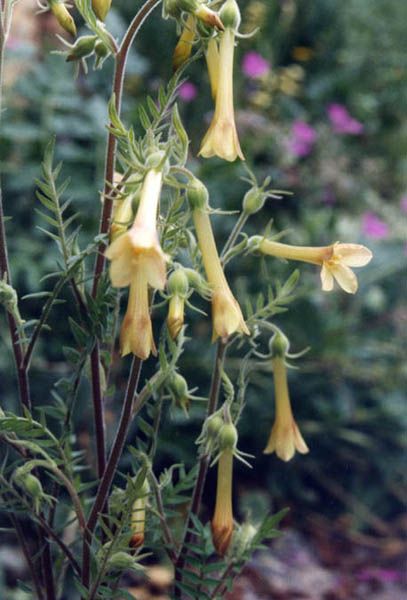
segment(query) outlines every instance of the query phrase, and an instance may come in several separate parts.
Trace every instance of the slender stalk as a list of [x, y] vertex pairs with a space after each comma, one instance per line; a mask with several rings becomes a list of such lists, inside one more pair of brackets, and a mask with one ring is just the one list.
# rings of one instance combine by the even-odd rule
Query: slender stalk
[[[180, 582], [182, 578], [181, 573], [186, 561], [188, 552], [187, 545], [191, 542], [193, 535], [191, 529], [193, 525], [192, 516], [198, 514], [200, 510], [205, 483], [210, 462], [210, 455], [204, 454], [200, 457], [198, 474], [193, 492], [188, 516], [185, 527], [183, 540], [180, 546], [178, 557], [176, 564], [176, 571], [175, 575], [176, 581]], [[220, 340], [218, 343], [217, 348], [207, 410], [207, 418], [216, 411], [218, 403], [221, 381], [221, 375], [226, 354], [227, 343]], [[179, 590], [175, 589], [175, 595]]]
[[177, 557], [175, 549], [176, 545], [170, 528], [167, 521], [165, 514], [164, 506], [162, 498], [161, 491], [159, 484], [154, 474], [152, 472], [151, 476], [151, 480], [153, 484], [154, 492], [155, 497], [157, 506], [158, 513], [163, 531], [163, 537], [165, 542], [167, 546], [166, 550], [171, 561], [175, 564]]
[[43, 593], [40, 579], [38, 575], [37, 570], [33, 561], [31, 551], [29, 547], [25, 538], [24, 532], [22, 527], [16, 516], [12, 512], [9, 515], [10, 520], [12, 523], [16, 533], [16, 535], [25, 558], [30, 574], [36, 595], [39, 600], [43, 600], [44, 596]]
[[56, 600], [55, 585], [54, 581], [53, 566], [53, 561], [50, 546], [47, 539], [44, 536], [44, 547], [41, 556], [42, 567], [43, 573], [46, 596], [47, 600]]
[[[124, 37], [116, 56], [116, 60], [112, 91], [115, 99], [115, 105], [116, 111], [120, 116], [125, 72], [129, 50], [140, 28], [145, 20], [162, 0], [147, 0], [134, 17]], [[105, 437], [103, 395], [100, 384], [99, 363], [99, 341], [97, 340], [91, 356], [92, 390], [95, 430], [98, 461], [98, 473], [100, 478], [105, 469]], [[113, 199], [110, 193], [113, 186], [116, 156], [116, 138], [110, 130], [107, 141], [104, 178], [105, 182], [103, 196], [104, 200], [99, 229], [99, 234], [105, 234], [109, 231], [113, 203]], [[100, 277], [104, 269], [105, 263], [104, 251], [106, 246], [101, 242], [98, 250], [94, 268], [94, 273], [92, 291], [92, 297], [96, 296]]]
[[223, 248], [220, 257], [223, 265], [228, 251], [232, 248], [239, 235], [246, 223], [249, 217], [245, 212], [241, 212]]
[[92, 537], [97, 521], [99, 514], [107, 500], [110, 488], [122, 453], [132, 417], [132, 411], [133, 403], [140, 375], [142, 365], [142, 361], [134, 356], [132, 364], [119, 424], [110, 455], [93, 504], [92, 509], [88, 518], [87, 525], [84, 536], [83, 548], [82, 573], [82, 584], [88, 588], [90, 580], [90, 548]]

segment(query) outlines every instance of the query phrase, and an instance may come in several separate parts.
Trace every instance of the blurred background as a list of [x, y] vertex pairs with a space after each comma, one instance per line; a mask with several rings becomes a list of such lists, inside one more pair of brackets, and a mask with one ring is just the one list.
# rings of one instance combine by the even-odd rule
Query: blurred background
[[[247, 391], [247, 406], [240, 427], [240, 448], [257, 456], [252, 470], [237, 466], [236, 515], [243, 520], [248, 513], [255, 520], [268, 511], [291, 507], [284, 524], [285, 535], [273, 544], [272, 551], [256, 558], [238, 583], [233, 598], [402, 599], [407, 521], [405, 471], [407, 414], [405, 401], [407, 367], [405, 359], [407, 312], [406, 296], [407, 226], [407, 38], [405, 34], [407, 4], [396, 0], [312, 0], [240, 0], [243, 33], [261, 28], [253, 38], [239, 41], [236, 55], [235, 92], [238, 127], [247, 162], [261, 181], [271, 175], [273, 187], [293, 192], [281, 200], [272, 200], [249, 223], [248, 232], [261, 234], [271, 218], [277, 231], [287, 229], [287, 242], [318, 246], [338, 240], [365, 244], [374, 252], [374, 260], [358, 274], [360, 289], [355, 298], [338, 291], [323, 295], [315, 268], [302, 267], [298, 299], [275, 321], [290, 336], [292, 352], [311, 346], [310, 351], [289, 374], [293, 409], [311, 452], [286, 464], [261, 454], [273, 419], [273, 389], [271, 373], [264, 371], [251, 378]], [[55, 266], [55, 250], [35, 225], [42, 224], [35, 213], [35, 178], [39, 176], [44, 148], [53, 133], [57, 134], [57, 158], [64, 161], [63, 174], [73, 177], [70, 190], [74, 205], [83, 215], [82, 240], [97, 233], [106, 133], [106, 102], [110, 95], [111, 60], [100, 70], [73, 79], [73, 67], [52, 51], [63, 48], [54, 34], [61, 32], [49, 14], [35, 16], [36, 3], [26, 0], [17, 4], [6, 60], [5, 111], [0, 133], [0, 157], [9, 239], [14, 284], [22, 295], [45, 289], [40, 279]], [[200, 141], [210, 121], [212, 103], [204, 62], [194, 62], [180, 91], [179, 107], [191, 140], [190, 167], [210, 188], [212, 207], [238, 211], [248, 185], [240, 179], [246, 174], [241, 163], [196, 160]], [[137, 105], [171, 77], [171, 57], [176, 38], [174, 22], [161, 20], [159, 9], [143, 28], [129, 62], [125, 88], [124, 119], [138, 130]], [[34, 404], [48, 401], [52, 386], [67, 370], [61, 346], [72, 341], [62, 307], [51, 334], [46, 334], [32, 369]], [[183, 460], [189, 465], [204, 409], [201, 404], [192, 405], [189, 418], [175, 408], [169, 411], [159, 448], [160, 467]], [[179, 365], [191, 388], [199, 385], [199, 395], [206, 394], [213, 356], [208, 325], [190, 313], [188, 334], [193, 339]], [[229, 268], [230, 283], [242, 302], [267, 289], [267, 276], [285, 281], [293, 267], [278, 261], [248, 258]], [[0, 334], [1, 395], [7, 408], [13, 408], [15, 384], [7, 332], [2, 314]], [[120, 37], [139, 3], [115, 0], [107, 24], [112, 33]], [[0, 550], [0, 578], [13, 580], [23, 569], [9, 552], [14, 543], [11, 537]], [[108, 399], [108, 414], [113, 432], [125, 372], [118, 356], [115, 363], [116, 389]], [[79, 443], [88, 448], [90, 415], [89, 388], [85, 382], [81, 391], [82, 404]], [[235, 221], [233, 216], [214, 220], [219, 244], [225, 240]], [[20, 304], [25, 319], [37, 317], [41, 304], [31, 300]], [[213, 508], [214, 476], [211, 472], [207, 489], [206, 517]], [[227, 366], [231, 380], [237, 381], [239, 364], [231, 358]]]

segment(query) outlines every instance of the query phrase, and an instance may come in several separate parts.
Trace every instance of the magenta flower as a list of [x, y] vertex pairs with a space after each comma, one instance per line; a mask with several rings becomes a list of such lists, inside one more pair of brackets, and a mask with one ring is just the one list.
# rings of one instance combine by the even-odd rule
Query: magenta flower
[[270, 63], [258, 53], [254, 51], [249, 51], [243, 56], [242, 65], [242, 70], [245, 75], [250, 78], [258, 78], [268, 73], [270, 69]]
[[197, 87], [192, 83], [187, 81], [187, 82], [182, 83], [180, 87], [179, 88], [178, 94], [181, 100], [185, 102], [189, 102], [193, 101], [196, 97], [198, 93]]
[[389, 228], [388, 224], [378, 217], [378, 216], [371, 212], [366, 212], [362, 218], [362, 230], [364, 234], [368, 237], [375, 239], [383, 239], [388, 237], [389, 233]]
[[330, 121], [335, 133], [342, 134], [359, 135], [363, 132], [364, 128], [363, 124], [352, 117], [349, 113], [346, 107], [340, 104], [334, 103], [329, 105], [327, 110]]
[[291, 135], [288, 141], [288, 149], [294, 156], [301, 157], [309, 155], [317, 139], [317, 134], [315, 129], [303, 120], [298, 120], [293, 123], [291, 130]]
[[403, 213], [407, 213], [407, 196], [403, 196], [400, 201], [400, 206], [401, 210]]

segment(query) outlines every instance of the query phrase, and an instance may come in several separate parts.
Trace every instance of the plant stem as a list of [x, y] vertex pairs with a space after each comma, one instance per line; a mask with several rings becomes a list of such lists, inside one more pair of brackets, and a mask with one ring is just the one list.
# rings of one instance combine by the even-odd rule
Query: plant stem
[[138, 383], [142, 365], [142, 361], [138, 358], [134, 356], [132, 364], [118, 429], [104, 473], [99, 485], [97, 493], [87, 522], [87, 526], [84, 535], [83, 550], [82, 573], [82, 584], [87, 588], [89, 587], [90, 577], [90, 547], [94, 530], [100, 513], [107, 500], [110, 488], [122, 453], [124, 446], [128, 430], [131, 422], [133, 402]]
[[224, 264], [227, 253], [233, 246], [235, 242], [247, 221], [249, 216], [245, 212], [241, 212], [236, 222], [234, 227], [227, 240], [222, 250], [220, 258], [222, 264]]
[[[186, 522], [183, 541], [181, 544], [178, 557], [176, 564], [176, 573], [175, 575], [176, 581], [181, 582], [182, 578], [182, 570], [186, 562], [188, 551], [187, 546], [191, 541], [193, 534], [191, 531], [193, 524], [192, 515], [198, 515], [201, 505], [202, 497], [210, 461], [210, 455], [206, 454], [202, 454], [199, 461], [199, 469], [193, 492], [188, 516]], [[225, 358], [227, 346], [227, 342], [220, 341], [218, 342], [207, 410], [207, 417], [211, 416], [217, 409], [219, 395], [221, 382], [221, 375]], [[174, 593], [177, 594], [177, 588]]]
[[157, 506], [158, 513], [163, 531], [163, 535], [164, 541], [167, 546], [166, 550], [171, 561], [172, 561], [174, 565], [177, 559], [176, 550], [175, 551], [176, 545], [170, 527], [169, 527], [165, 513], [160, 486], [154, 474], [155, 473], [151, 473], [151, 480], [153, 484], [154, 492], [155, 497]]
[[31, 551], [26, 541], [23, 529], [17, 517], [12, 513], [10, 513], [9, 516], [15, 530], [17, 538], [29, 569], [30, 575], [32, 580], [36, 595], [39, 600], [43, 600], [44, 597], [40, 580], [34, 563], [32, 558]]
[[[116, 56], [116, 60], [112, 91], [115, 99], [115, 107], [118, 115], [120, 115], [125, 72], [128, 54], [131, 46], [143, 22], [162, 0], [147, 0], [134, 17], [124, 37]], [[98, 461], [98, 474], [101, 478], [105, 468], [105, 437], [103, 395], [100, 383], [99, 362], [99, 342], [97, 339], [91, 355], [92, 392], [96, 441]], [[104, 200], [99, 229], [99, 234], [106, 234], [109, 229], [113, 204], [113, 200], [110, 194], [113, 185], [116, 157], [116, 138], [110, 130], [107, 141], [104, 178], [105, 182], [103, 196]], [[95, 299], [100, 277], [104, 269], [105, 263], [104, 251], [106, 246], [102, 242], [98, 250], [94, 268], [92, 295]]]

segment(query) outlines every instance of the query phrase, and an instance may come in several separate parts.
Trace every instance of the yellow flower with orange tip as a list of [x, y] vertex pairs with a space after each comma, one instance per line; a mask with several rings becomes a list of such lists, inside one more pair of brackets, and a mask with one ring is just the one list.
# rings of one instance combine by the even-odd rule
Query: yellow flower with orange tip
[[373, 255], [371, 251], [363, 245], [355, 244], [341, 243], [337, 242], [328, 246], [318, 247], [313, 247], [293, 246], [269, 240], [257, 236], [251, 239], [253, 247], [257, 247], [262, 253], [281, 258], [311, 263], [321, 266], [321, 279], [323, 291], [331, 291], [334, 287], [334, 279], [344, 291], [352, 294], [356, 293], [358, 286], [357, 278], [350, 267], [361, 267], [367, 265], [371, 260]]
[[221, 10], [220, 15], [226, 30], [220, 35], [219, 54], [219, 63], [216, 86], [211, 83], [212, 90], [216, 89], [216, 100], [214, 116], [207, 132], [203, 139], [200, 150], [199, 155], [208, 158], [216, 156], [232, 162], [238, 157], [244, 161], [244, 157], [240, 145], [235, 122], [233, 94], [233, 71], [235, 34], [240, 22], [240, 13], [235, 0], [227, 0]]
[[212, 342], [218, 338], [226, 339], [232, 334], [237, 332], [249, 335], [250, 333], [246, 325], [239, 305], [232, 293], [227, 282], [219, 257], [208, 211], [208, 193], [205, 187], [199, 180], [195, 179], [188, 187], [187, 194], [192, 211], [192, 215], [205, 270], [212, 294], [212, 315], [213, 331]]
[[196, 19], [193, 15], [189, 15], [186, 22], [179, 40], [174, 50], [173, 57], [173, 70], [177, 71], [190, 57], [195, 36]]
[[307, 454], [309, 450], [305, 442], [293, 417], [287, 382], [287, 374], [285, 360], [286, 352], [288, 348], [288, 344], [285, 338], [281, 334], [277, 333], [272, 340], [272, 364], [274, 380], [275, 400], [275, 419], [266, 448], [264, 450], [264, 454], [270, 454], [274, 452], [284, 461], [288, 461], [292, 459], [296, 451], [302, 454]]
[[166, 264], [167, 258], [162, 249], [159, 242], [157, 228], [157, 214], [163, 176], [162, 170], [157, 167], [149, 169], [146, 174], [142, 185], [139, 205], [133, 225], [128, 231], [115, 239], [107, 249], [105, 255], [111, 262], [109, 271], [111, 282], [114, 287], [125, 287], [130, 286], [130, 291], [127, 310], [122, 326], [120, 338], [122, 355], [132, 353], [144, 360], [152, 353], [156, 353], [153, 337], [149, 305], [148, 286], [157, 289], [164, 289], [166, 281]]
[[134, 549], [140, 548], [144, 543], [145, 531], [146, 509], [147, 499], [150, 489], [147, 479], [145, 479], [141, 488], [139, 496], [134, 501], [132, 505], [131, 520], [131, 537], [129, 542], [129, 546]]
[[236, 428], [230, 420], [230, 414], [227, 408], [226, 413], [227, 420], [220, 429], [218, 434], [217, 441], [219, 448], [217, 482], [216, 499], [214, 515], [211, 522], [212, 540], [217, 553], [221, 556], [225, 555], [230, 545], [232, 539], [234, 526], [232, 499], [233, 473], [233, 460], [236, 450], [238, 436]]
[[70, 14], [63, 0], [49, 0], [49, 6], [51, 11], [54, 15], [56, 19], [63, 29], [75, 37], [77, 32], [75, 23], [73, 18]]

